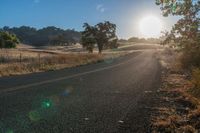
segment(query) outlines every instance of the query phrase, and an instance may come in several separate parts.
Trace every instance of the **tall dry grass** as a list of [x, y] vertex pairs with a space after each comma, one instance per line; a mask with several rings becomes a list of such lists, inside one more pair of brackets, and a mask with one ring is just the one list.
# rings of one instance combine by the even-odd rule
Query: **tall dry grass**
[[45, 71], [56, 70], [66, 68], [74, 67], [86, 64], [95, 63], [101, 61], [118, 57], [124, 55], [128, 54], [128, 52], [119, 52], [103, 54], [101, 55], [96, 53], [92, 54], [86, 53], [65, 53], [67, 54], [53, 53], [43, 52], [23, 50], [24, 51], [17, 49], [1, 49], [0, 52], [0, 76], [4, 76], [17, 75], [30, 73], [37, 72], [41, 72]]
[[104, 55], [94, 54], [86, 54], [82, 53], [78, 54], [79, 53], [69, 54], [52, 54], [36, 52], [25, 51], [11, 50], [0, 50], [0, 76], [5, 76], [22, 74], [45, 71], [54, 70], [65, 68], [73, 67], [90, 63], [94, 63], [100, 61], [104, 59]]
[[200, 68], [193, 68], [192, 71], [192, 75], [191, 82], [193, 85], [193, 87], [188, 91], [197, 98], [200, 99]]

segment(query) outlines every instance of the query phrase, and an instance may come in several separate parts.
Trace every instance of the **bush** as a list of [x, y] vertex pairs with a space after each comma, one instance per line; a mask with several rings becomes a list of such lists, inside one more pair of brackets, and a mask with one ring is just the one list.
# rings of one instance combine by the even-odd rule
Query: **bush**
[[7, 32], [0, 31], [0, 48], [15, 48], [16, 46], [19, 42], [18, 38], [14, 35]]
[[200, 98], [200, 68], [196, 68], [192, 70], [192, 80], [191, 81], [194, 86], [191, 90], [190, 88], [190, 91], [195, 97]]
[[11, 40], [7, 40], [6, 42], [5, 40], [5, 44], [4, 48], [15, 48], [16, 47], [16, 43]]
[[200, 48], [196, 48], [196, 49], [187, 50], [187, 51], [185, 50], [182, 55], [181, 60], [181, 62], [183, 66], [183, 68], [189, 68], [196, 67], [200, 67]]
[[200, 90], [200, 68], [195, 68], [194, 70], [193, 68], [192, 75], [192, 83], [196, 86], [194, 87]]

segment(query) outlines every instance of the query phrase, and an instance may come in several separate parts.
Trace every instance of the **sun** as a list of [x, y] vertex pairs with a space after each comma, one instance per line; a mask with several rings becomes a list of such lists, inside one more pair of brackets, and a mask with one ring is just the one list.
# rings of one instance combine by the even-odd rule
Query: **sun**
[[162, 30], [162, 24], [160, 19], [154, 16], [146, 16], [148, 17], [144, 17], [143, 20], [142, 18], [139, 24], [140, 31], [142, 36], [146, 38], [155, 37], [159, 37]]

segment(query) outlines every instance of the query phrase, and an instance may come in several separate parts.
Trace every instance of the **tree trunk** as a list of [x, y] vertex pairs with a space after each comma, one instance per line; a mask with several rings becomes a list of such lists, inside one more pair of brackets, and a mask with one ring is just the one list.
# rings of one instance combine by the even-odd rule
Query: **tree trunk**
[[93, 53], [93, 50], [89, 50], [89, 53]]
[[101, 55], [103, 48], [103, 44], [98, 44], [99, 55], [100, 53]]

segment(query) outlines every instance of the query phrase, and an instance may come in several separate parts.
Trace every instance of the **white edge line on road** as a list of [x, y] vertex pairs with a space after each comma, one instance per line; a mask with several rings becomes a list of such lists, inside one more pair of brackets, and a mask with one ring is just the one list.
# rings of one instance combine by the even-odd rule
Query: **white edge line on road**
[[16, 87], [10, 88], [3, 90], [0, 91], [0, 94], [3, 93], [14, 91], [30, 87], [41, 85], [54, 82], [68, 79], [76, 77], [85, 75], [101, 71], [113, 68], [120, 66], [129, 62], [138, 56], [138, 55], [134, 57], [133, 58], [121, 63], [114, 65], [106, 67], [101, 68], [94, 70], [81, 73], [75, 74], [70, 76], [66, 76], [55, 79], [48, 80], [40, 82], [29, 84]]

